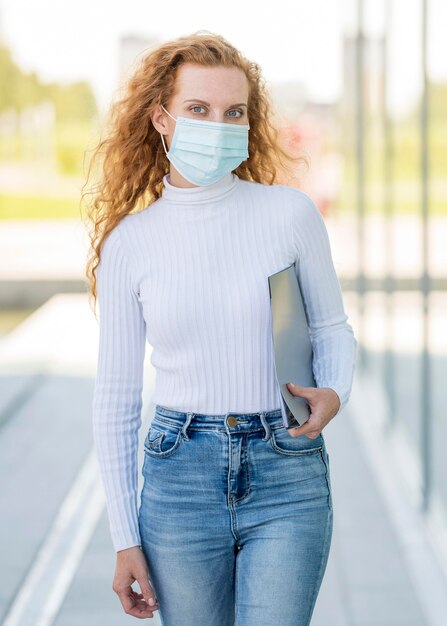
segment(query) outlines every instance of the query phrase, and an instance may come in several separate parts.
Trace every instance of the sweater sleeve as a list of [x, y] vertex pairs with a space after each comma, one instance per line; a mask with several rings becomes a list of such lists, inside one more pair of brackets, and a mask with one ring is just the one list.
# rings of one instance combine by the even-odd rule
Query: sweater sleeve
[[100, 324], [98, 357], [92, 409], [93, 434], [94, 444], [104, 488], [112, 542], [116, 551], [141, 544], [138, 522], [137, 495], [138, 477], [138, 431], [141, 425], [143, 374], [146, 339], [146, 329], [136, 287], [133, 283], [128, 260], [123, 251], [119, 232], [117, 226], [104, 241], [96, 274]]
[[348, 402], [352, 387], [356, 356], [357, 342], [344, 308], [340, 284], [334, 267], [328, 234], [322, 215], [312, 199], [305, 192], [300, 192], [301, 199], [294, 204], [293, 229], [297, 254], [296, 263], [297, 277], [299, 281], [305, 306], [313, 349], [313, 371], [317, 387], [328, 387], [333, 389], [339, 397], [341, 403], [337, 415], [341, 412]]

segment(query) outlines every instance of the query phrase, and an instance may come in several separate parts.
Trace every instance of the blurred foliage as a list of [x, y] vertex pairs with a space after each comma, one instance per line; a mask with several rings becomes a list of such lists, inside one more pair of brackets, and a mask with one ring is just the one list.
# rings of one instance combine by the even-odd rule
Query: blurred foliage
[[78, 120], [66, 121], [64, 120], [56, 124], [56, 151], [58, 164], [61, 171], [67, 174], [74, 175], [83, 175], [83, 166], [84, 152], [89, 149], [92, 138], [92, 128], [93, 124], [83, 120]]
[[[25, 73], [14, 61], [10, 51], [4, 44], [0, 44], [0, 83], [6, 87], [0, 91], [0, 115], [9, 113], [9, 131], [1, 138], [3, 159], [9, 162], [20, 162], [27, 159], [37, 159], [41, 162], [46, 159], [39, 154], [39, 141], [52, 146], [52, 153], [45, 158], [51, 156], [60, 174], [83, 176], [83, 168], [84, 152], [91, 138], [92, 129], [98, 119], [98, 109], [94, 94], [88, 81], [79, 81], [65, 84], [53, 82], [43, 84], [35, 72]], [[28, 131], [19, 130], [19, 120], [14, 118], [11, 113], [24, 116], [32, 106], [38, 107], [43, 102], [51, 103], [55, 122], [46, 131], [46, 136], [34, 136], [32, 129]]]
[[[390, 138], [392, 147], [391, 172], [385, 172], [385, 143], [383, 121], [379, 113], [366, 110], [365, 115], [365, 209], [367, 213], [383, 213], [385, 200], [385, 181], [388, 175], [391, 180], [391, 191], [393, 202], [393, 211], [397, 213], [417, 214], [421, 212], [421, 179], [422, 173], [421, 150], [421, 111], [419, 103], [407, 116], [390, 120]], [[430, 214], [447, 215], [447, 84], [430, 82], [429, 87], [429, 181], [430, 191], [429, 202]], [[356, 190], [357, 176], [357, 160], [355, 140], [355, 114], [347, 115], [340, 110], [339, 115], [340, 122], [336, 148], [343, 156], [343, 172], [340, 193], [334, 204], [335, 213], [354, 212], [357, 202]]]
[[82, 81], [64, 84], [56, 83], [42, 83], [35, 72], [26, 73], [14, 62], [10, 51], [4, 44], [0, 44], [0, 83], [8, 88], [0, 90], [0, 111], [10, 108], [19, 111], [26, 107], [36, 104], [45, 99], [49, 100], [54, 103], [57, 120], [71, 121], [92, 120], [97, 114], [97, 107], [94, 95], [88, 82]]
[[[14, 61], [8, 48], [0, 42], [0, 83], [6, 87], [0, 91], [0, 115], [8, 110], [23, 115], [27, 109], [46, 101], [51, 103], [54, 110], [54, 123], [46, 130], [44, 139], [12, 126], [14, 130], [0, 137], [3, 158], [6, 163], [48, 163], [49, 169], [55, 168], [54, 174], [60, 178], [65, 176], [76, 177], [79, 182], [84, 182], [85, 168], [84, 162], [96, 139], [98, 109], [91, 86], [85, 81], [69, 83], [42, 83], [35, 72], [25, 73]], [[395, 212], [420, 212], [420, 109], [418, 105], [407, 117], [392, 121], [390, 129], [393, 146], [392, 179]], [[446, 168], [447, 140], [447, 84], [431, 82], [429, 86], [429, 124], [430, 144], [429, 148], [430, 212], [447, 214], [447, 172]], [[79, 193], [61, 191], [60, 198], [39, 196], [39, 191], [22, 187], [16, 192], [12, 189], [0, 195], [0, 218], [24, 218], [79, 217]], [[340, 193], [333, 206], [336, 212], [353, 211], [356, 205], [356, 192], [355, 113], [344, 114], [339, 110], [337, 136], [325, 135], [323, 149], [337, 152], [343, 156], [343, 169]], [[365, 195], [367, 212], [383, 212], [385, 171], [383, 125], [379, 115], [366, 111], [365, 116], [366, 129], [365, 142]], [[71, 189], [80, 189], [77, 182]]]

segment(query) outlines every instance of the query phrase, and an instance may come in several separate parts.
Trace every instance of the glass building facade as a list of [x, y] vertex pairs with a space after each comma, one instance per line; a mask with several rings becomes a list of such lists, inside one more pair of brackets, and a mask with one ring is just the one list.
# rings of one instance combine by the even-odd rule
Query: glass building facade
[[413, 504], [426, 517], [447, 563], [447, 269], [447, 58], [445, 43], [447, 28], [447, 8], [442, 1], [394, 0], [379, 3], [374, 0], [358, 0], [351, 4], [351, 28], [345, 33], [343, 49], [344, 74], [343, 95], [339, 112], [339, 148], [343, 156], [343, 189], [338, 200], [337, 214], [347, 221], [351, 233], [349, 265], [343, 275], [346, 303], [354, 322], [359, 345], [357, 369], [360, 375], [381, 385], [386, 400], [386, 414], [381, 416], [383, 437], [392, 437], [407, 456], [402, 471], [414, 497]]

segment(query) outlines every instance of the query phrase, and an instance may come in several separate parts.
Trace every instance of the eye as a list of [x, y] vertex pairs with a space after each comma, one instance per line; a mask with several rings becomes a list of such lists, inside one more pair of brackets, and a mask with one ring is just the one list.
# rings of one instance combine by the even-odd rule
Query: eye
[[229, 115], [229, 117], [242, 117], [244, 113], [240, 110], [234, 109], [235, 110], [230, 110], [229, 113], [239, 113], [239, 115]]
[[195, 105], [189, 109], [193, 111], [194, 112], [199, 112], [194, 110], [196, 109], [202, 109], [206, 108], [201, 105]]

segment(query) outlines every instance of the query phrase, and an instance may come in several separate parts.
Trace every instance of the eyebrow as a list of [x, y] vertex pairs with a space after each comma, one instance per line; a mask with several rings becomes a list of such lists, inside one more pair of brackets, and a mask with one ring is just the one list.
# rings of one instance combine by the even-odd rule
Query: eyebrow
[[[189, 102], [199, 102], [204, 104], [208, 106], [212, 106], [207, 102], [203, 100], [197, 99], [188, 99], [184, 101], [184, 103]], [[237, 104], [233, 104], [228, 108], [234, 107], [243, 106], [247, 107], [247, 104], [243, 103], [239, 103]]]

